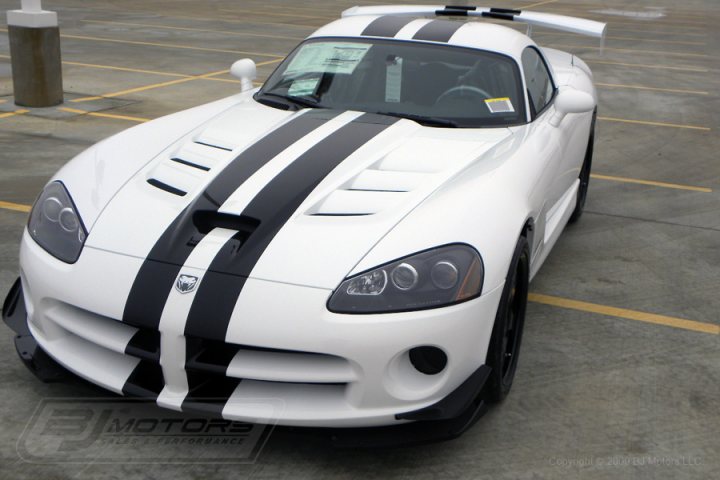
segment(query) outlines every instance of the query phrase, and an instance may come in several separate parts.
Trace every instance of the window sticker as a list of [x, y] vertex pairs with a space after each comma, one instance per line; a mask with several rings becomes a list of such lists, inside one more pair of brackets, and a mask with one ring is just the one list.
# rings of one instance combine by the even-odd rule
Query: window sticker
[[403, 58], [390, 55], [386, 62], [386, 78], [385, 101], [389, 103], [397, 103], [401, 101], [402, 69]]
[[288, 94], [291, 96], [302, 96], [313, 95], [320, 80], [319, 76], [314, 78], [309, 78], [294, 80], [288, 90]]
[[351, 74], [362, 60], [367, 52], [371, 48], [372, 44], [342, 43], [312, 43], [303, 46], [293, 59], [284, 74], [290, 76], [309, 72], [328, 73]]
[[507, 96], [502, 98], [498, 98], [486, 99], [485, 103], [489, 110], [491, 114], [502, 113], [514, 113], [515, 111], [511, 101]]

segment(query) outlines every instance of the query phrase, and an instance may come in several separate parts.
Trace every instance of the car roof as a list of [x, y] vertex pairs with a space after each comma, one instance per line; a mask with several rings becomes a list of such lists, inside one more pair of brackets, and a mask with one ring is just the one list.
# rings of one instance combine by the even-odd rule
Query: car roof
[[308, 38], [329, 37], [393, 38], [397, 40], [415, 41], [420, 42], [421, 40], [413, 39], [414, 35], [422, 28], [432, 22], [440, 30], [446, 29], [453, 32], [449, 40], [437, 42], [456, 46], [474, 48], [499, 53], [512, 57], [519, 63], [524, 49], [529, 46], [537, 46], [528, 36], [513, 29], [499, 25], [477, 21], [469, 21], [461, 22], [449, 20], [403, 17], [407, 22], [398, 32], [391, 36], [373, 35], [363, 34], [366, 28], [382, 16], [353, 16], [339, 19], [321, 27]]

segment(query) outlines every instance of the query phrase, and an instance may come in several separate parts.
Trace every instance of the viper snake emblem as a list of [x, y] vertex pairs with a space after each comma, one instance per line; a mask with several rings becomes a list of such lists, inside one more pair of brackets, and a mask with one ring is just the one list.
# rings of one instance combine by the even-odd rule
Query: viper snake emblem
[[198, 282], [198, 277], [189, 275], [180, 275], [177, 280], [176, 285], [176, 289], [181, 293], [188, 293], [194, 290]]

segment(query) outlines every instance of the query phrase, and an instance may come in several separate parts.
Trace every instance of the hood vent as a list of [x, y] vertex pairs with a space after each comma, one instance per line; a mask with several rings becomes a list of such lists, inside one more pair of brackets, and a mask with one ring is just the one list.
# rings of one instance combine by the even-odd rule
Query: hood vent
[[154, 178], [147, 179], [147, 183], [159, 189], [167, 192], [174, 195], [181, 196], [186, 196], [187, 192]]
[[408, 193], [414, 190], [426, 181], [428, 176], [422, 173], [381, 170], [376, 168], [371, 168], [363, 171], [340, 188], [329, 195], [308, 213], [313, 216], [356, 216], [373, 215], [387, 208], [391, 208], [403, 201]]
[[305, 213], [311, 216], [358, 216], [379, 214], [385, 211], [396, 211], [403, 204], [415, 204], [464, 168], [480, 154], [480, 149], [488, 145], [475, 141], [412, 137], [411, 141], [391, 151], [343, 183], [335, 190], [331, 192]]
[[231, 151], [223, 146], [213, 145], [195, 140], [186, 142], [167, 156], [161, 159], [150, 171], [147, 178], [147, 183], [165, 192], [181, 197], [194, 190], [204, 185], [207, 181], [206, 173], [217, 167], [226, 165], [232, 158]]
[[206, 167], [202, 165], [196, 164], [186, 160], [180, 158], [174, 157], [170, 160], [193, 168], [196, 168], [204, 171], [208, 171], [211, 169], [208, 167]]
[[196, 140], [195, 143], [201, 145], [208, 147], [214, 148], [227, 151], [231, 151], [234, 149], [233, 148], [226, 146], [217, 145], [198, 140]]

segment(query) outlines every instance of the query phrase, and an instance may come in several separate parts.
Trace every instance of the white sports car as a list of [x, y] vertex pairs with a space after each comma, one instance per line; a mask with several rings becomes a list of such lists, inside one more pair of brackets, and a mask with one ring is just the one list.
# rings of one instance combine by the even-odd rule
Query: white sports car
[[36, 200], [22, 241], [20, 278], [4, 303], [3, 318], [17, 332], [16, 345], [23, 360], [46, 380], [56, 364], [93, 383], [117, 393], [154, 399], [161, 407], [251, 422], [320, 427], [376, 427], [424, 421], [457, 435], [473, 421], [482, 404], [501, 401], [510, 390], [518, 360], [529, 284], [567, 224], [580, 217], [586, 197], [592, 156], [596, 95], [589, 67], [572, 54], [538, 46], [527, 34], [489, 22], [456, 21], [477, 15], [603, 37], [605, 24], [555, 15], [474, 7], [393, 7], [355, 7], [305, 40], [284, 60], [259, 90], [252, 87], [256, 67], [249, 59], [236, 62], [232, 72], [242, 80], [239, 94], [129, 129], [86, 150], [60, 170]]

